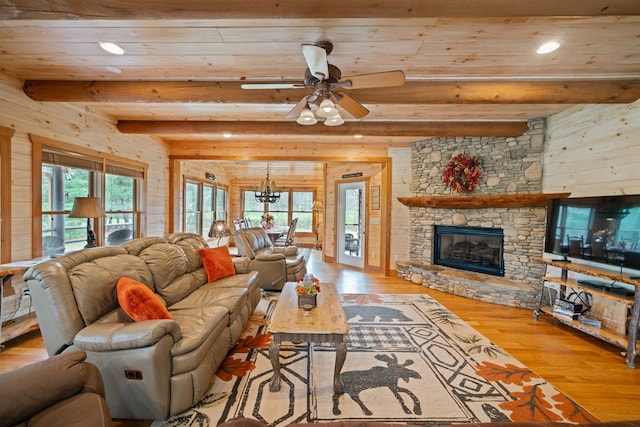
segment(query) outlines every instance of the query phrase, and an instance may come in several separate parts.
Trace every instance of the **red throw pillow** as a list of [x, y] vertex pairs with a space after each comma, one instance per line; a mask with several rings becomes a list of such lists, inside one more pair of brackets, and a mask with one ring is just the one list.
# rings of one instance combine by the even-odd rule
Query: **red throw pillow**
[[171, 319], [170, 314], [160, 298], [147, 286], [133, 279], [126, 277], [122, 277], [118, 280], [117, 289], [117, 297], [120, 305], [127, 315], [136, 321], [159, 319]]
[[200, 253], [204, 268], [207, 274], [209, 282], [213, 282], [219, 279], [226, 277], [231, 276], [236, 274], [234, 265], [227, 246], [220, 246], [222, 247], [208, 248], [201, 248]]

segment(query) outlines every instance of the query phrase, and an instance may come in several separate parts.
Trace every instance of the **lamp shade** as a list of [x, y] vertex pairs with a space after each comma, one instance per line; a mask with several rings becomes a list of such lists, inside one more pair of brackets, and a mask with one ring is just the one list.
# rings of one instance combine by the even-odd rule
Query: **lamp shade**
[[312, 111], [307, 107], [308, 108], [303, 109], [299, 116], [297, 120], [296, 120], [298, 124], [303, 125], [312, 125], [317, 123], [317, 120], [314, 115]]
[[106, 213], [102, 207], [101, 199], [96, 197], [76, 197], [74, 201], [73, 207], [69, 215], [70, 218], [91, 218], [104, 217]]
[[323, 202], [321, 201], [314, 201], [312, 207], [313, 210], [316, 211], [322, 211], [323, 209]]
[[334, 116], [339, 113], [336, 107], [334, 103], [329, 99], [323, 99], [318, 108], [316, 114], [321, 117], [325, 117], [325, 118]]

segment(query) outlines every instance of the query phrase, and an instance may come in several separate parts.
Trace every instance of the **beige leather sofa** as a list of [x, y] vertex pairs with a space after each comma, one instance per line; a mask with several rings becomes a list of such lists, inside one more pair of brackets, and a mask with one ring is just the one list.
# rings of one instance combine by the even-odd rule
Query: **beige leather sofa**
[[104, 385], [98, 369], [92, 364], [85, 362], [86, 353], [82, 351], [74, 351], [55, 356], [12, 371], [0, 374], [0, 427], [10, 426], [51, 427], [59, 426], [72, 427], [108, 427], [112, 425], [109, 409], [105, 400]]
[[296, 246], [275, 247], [265, 230], [260, 227], [252, 227], [236, 230], [233, 235], [234, 241], [238, 249], [238, 254], [251, 259], [249, 269], [259, 272], [260, 280], [260, 287], [265, 290], [280, 291], [286, 282], [294, 282], [303, 278], [306, 273], [305, 259]]
[[[240, 336], [247, 321], [260, 299], [257, 273], [248, 269], [249, 259], [239, 258], [233, 260], [237, 274], [209, 283], [198, 250], [206, 246], [205, 241], [196, 234], [179, 233], [161, 237], [149, 237], [133, 240], [120, 247], [104, 247], [87, 249], [41, 263], [30, 268], [24, 276], [30, 290], [47, 351], [52, 355], [79, 348], [87, 352], [88, 360], [99, 368], [105, 384], [107, 401], [113, 418], [164, 419], [189, 409], [203, 397], [228, 351]], [[116, 282], [123, 276], [130, 277], [147, 285], [165, 302], [172, 319], [132, 321], [117, 303]]]

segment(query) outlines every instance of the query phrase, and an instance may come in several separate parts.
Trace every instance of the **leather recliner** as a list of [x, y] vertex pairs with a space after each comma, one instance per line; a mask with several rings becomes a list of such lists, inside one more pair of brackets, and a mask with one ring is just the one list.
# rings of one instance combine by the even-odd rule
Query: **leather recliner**
[[109, 408], [105, 399], [105, 389], [101, 374], [96, 366], [85, 361], [87, 354], [79, 349], [40, 361], [0, 375], [0, 426], [37, 426], [49, 427], [53, 426], [78, 427], [90, 426], [95, 427], [110, 427], [112, 423]]
[[306, 273], [305, 259], [296, 246], [280, 247], [275, 247], [265, 230], [260, 227], [252, 227], [236, 230], [233, 235], [234, 241], [238, 249], [238, 254], [251, 259], [248, 269], [259, 272], [260, 287], [265, 290], [280, 291], [286, 282], [296, 282], [302, 279]]

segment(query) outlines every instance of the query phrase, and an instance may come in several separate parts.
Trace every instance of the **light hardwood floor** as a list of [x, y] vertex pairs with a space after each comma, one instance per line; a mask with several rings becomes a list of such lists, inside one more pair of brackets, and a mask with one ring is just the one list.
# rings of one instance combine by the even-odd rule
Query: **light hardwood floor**
[[[640, 357], [637, 361], [638, 368], [630, 369], [626, 365], [620, 349], [563, 326], [544, 316], [537, 321], [532, 320], [532, 311], [481, 302], [443, 293], [396, 278], [373, 274], [322, 262], [318, 251], [313, 251], [308, 270], [323, 281], [336, 283], [340, 293], [428, 294], [459, 316], [484, 335], [584, 407], [603, 421], [640, 419]], [[0, 373], [47, 357], [42, 339], [37, 331], [10, 341], [0, 355]], [[148, 421], [115, 420], [113, 425], [120, 427], [140, 427], [150, 425]]]

